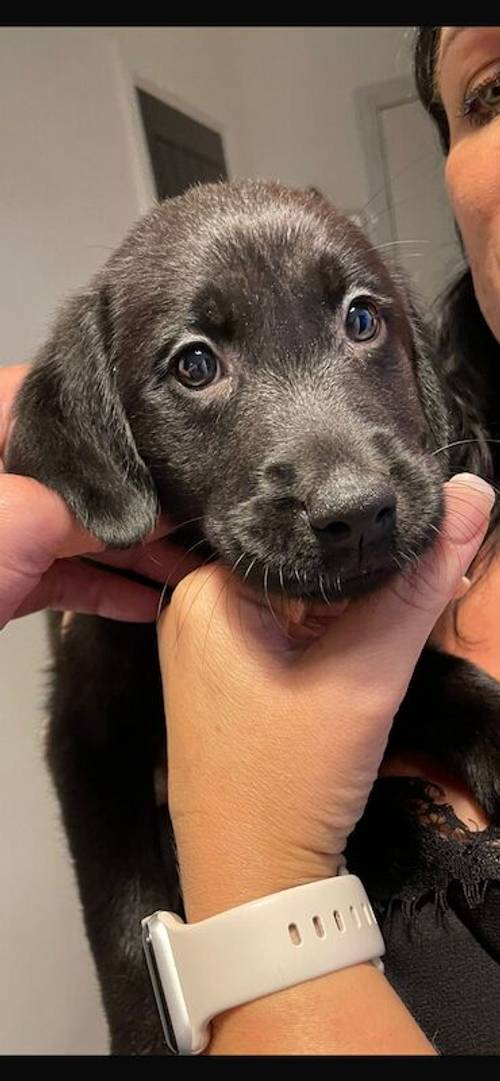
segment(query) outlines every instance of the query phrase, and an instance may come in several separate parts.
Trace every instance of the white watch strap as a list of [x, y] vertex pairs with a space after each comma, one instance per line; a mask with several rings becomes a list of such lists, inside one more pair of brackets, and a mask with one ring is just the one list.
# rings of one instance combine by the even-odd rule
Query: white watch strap
[[159, 912], [147, 920], [158, 945], [155, 952], [159, 975], [166, 993], [180, 1053], [197, 1053], [208, 1041], [207, 1025], [214, 1016], [232, 1007], [355, 964], [380, 958], [385, 952], [384, 943], [364, 887], [356, 876], [344, 874], [289, 889], [254, 901], [193, 924], [187, 924], [171, 913]]

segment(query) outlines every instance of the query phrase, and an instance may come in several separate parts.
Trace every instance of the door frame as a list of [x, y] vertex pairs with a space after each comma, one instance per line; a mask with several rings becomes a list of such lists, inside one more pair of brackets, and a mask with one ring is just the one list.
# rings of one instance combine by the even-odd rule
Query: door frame
[[126, 133], [132, 164], [136, 192], [139, 208], [139, 214], [147, 213], [158, 201], [156, 187], [136, 89], [140, 89], [174, 109], [209, 127], [221, 136], [224, 147], [228, 176], [230, 176], [230, 140], [228, 136], [227, 126], [214, 117], [161, 86], [130, 67], [124, 57], [118, 41], [114, 39], [110, 42], [112, 51], [112, 64], [120, 109]]
[[378, 244], [391, 242], [397, 239], [397, 231], [390, 197], [391, 181], [382, 122], [382, 113], [386, 110], [419, 100], [413, 77], [401, 76], [390, 80], [355, 89], [353, 93], [356, 118], [365, 164], [369, 196], [363, 215], [364, 224], [371, 236]]

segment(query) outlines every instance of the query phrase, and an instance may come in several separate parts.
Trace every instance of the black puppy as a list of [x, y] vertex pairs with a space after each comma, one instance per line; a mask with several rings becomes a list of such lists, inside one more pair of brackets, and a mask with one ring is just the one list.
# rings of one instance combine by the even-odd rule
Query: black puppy
[[[187, 545], [203, 542], [258, 590], [277, 590], [326, 602], [373, 588], [419, 557], [436, 538], [442, 515], [441, 486], [454, 467], [445, 446], [482, 426], [442, 376], [433, 339], [403, 281], [391, 274], [363, 234], [316, 194], [292, 191], [273, 183], [250, 182], [202, 186], [159, 206], [137, 226], [87, 288], [68, 303], [21, 390], [7, 468], [30, 475], [58, 491], [89, 531], [113, 547], [128, 547], [148, 535], [162, 507], [182, 527], [177, 538]], [[158, 908], [182, 909], [168, 815], [155, 801], [154, 772], [164, 761], [164, 722], [154, 627], [76, 616], [65, 636], [53, 635], [55, 658], [48, 755], [76, 868], [89, 938], [97, 965], [115, 1053], [151, 1053], [165, 1050], [142, 956], [140, 919]], [[498, 821], [500, 789], [500, 688], [472, 665], [426, 649], [394, 727], [391, 745], [429, 752], [445, 761], [464, 779], [487, 812]], [[463, 454], [459, 468], [471, 468]]]

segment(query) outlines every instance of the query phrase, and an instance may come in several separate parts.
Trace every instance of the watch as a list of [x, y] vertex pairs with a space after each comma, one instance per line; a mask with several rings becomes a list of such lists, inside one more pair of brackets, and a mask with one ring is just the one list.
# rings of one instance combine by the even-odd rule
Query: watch
[[166, 1041], [173, 1054], [200, 1054], [210, 1041], [210, 1021], [218, 1014], [233, 1007], [358, 963], [371, 961], [383, 969], [380, 959], [385, 951], [384, 942], [364, 887], [356, 876], [345, 873], [334, 877], [297, 886], [253, 901], [195, 923], [187, 924], [175, 913], [159, 911], [142, 920], [143, 947]]

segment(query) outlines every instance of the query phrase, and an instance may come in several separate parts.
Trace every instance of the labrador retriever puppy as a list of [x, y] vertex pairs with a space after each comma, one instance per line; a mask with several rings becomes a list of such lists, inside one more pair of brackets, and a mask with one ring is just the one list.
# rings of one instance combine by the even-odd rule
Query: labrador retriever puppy
[[[111, 547], [126, 548], [147, 537], [163, 508], [179, 527], [175, 540], [224, 561], [256, 589], [330, 602], [373, 589], [418, 559], [435, 538], [442, 519], [442, 483], [451, 473], [464, 468], [492, 476], [482, 417], [442, 372], [433, 336], [402, 276], [391, 273], [365, 235], [316, 193], [291, 190], [275, 182], [203, 184], [159, 205], [138, 224], [87, 287], [65, 305], [20, 392], [7, 466], [57, 490], [82, 525]], [[53, 633], [54, 660], [47, 753], [75, 866], [88, 934], [98, 971], [114, 1053], [166, 1053], [142, 954], [140, 919], [161, 907], [183, 912], [167, 807], [155, 795], [155, 773], [165, 765], [164, 715], [154, 625], [129, 625], [89, 616], [75, 616], [65, 634]], [[431, 753], [456, 771], [496, 822], [500, 811], [500, 686], [469, 663], [426, 648], [394, 726], [390, 746]], [[447, 446], [472, 435], [453, 458]]]

